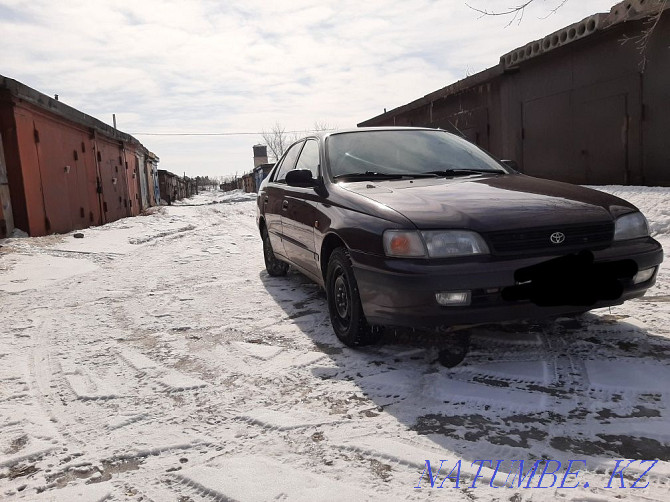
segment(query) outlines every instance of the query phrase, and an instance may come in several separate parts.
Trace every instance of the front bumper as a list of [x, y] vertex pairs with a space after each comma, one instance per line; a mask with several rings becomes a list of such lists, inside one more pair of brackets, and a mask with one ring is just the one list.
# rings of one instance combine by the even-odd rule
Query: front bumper
[[[492, 255], [444, 260], [395, 259], [351, 251], [351, 257], [365, 316], [370, 324], [416, 327], [431, 327], [447, 325], [474, 324], [547, 317], [580, 312], [591, 309], [621, 304], [626, 300], [642, 296], [655, 282], [659, 264], [663, 261], [663, 251], [659, 243], [651, 238], [613, 243], [609, 248], [593, 252], [595, 263], [599, 264], [633, 260], [639, 270], [657, 267], [650, 280], [634, 285], [632, 280], [622, 280], [623, 293], [615, 298], [600, 300], [588, 305], [569, 305], [540, 306], [528, 300], [503, 300], [503, 290], [517, 285], [515, 274], [519, 270], [560, 257], [560, 255], [503, 259]], [[443, 291], [470, 291], [472, 299], [469, 306], [441, 306], [436, 302], [435, 293]]]

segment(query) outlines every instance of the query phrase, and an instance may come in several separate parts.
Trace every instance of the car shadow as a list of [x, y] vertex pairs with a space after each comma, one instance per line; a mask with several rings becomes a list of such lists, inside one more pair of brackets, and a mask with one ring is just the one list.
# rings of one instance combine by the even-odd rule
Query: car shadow
[[[479, 459], [555, 459], [561, 462], [586, 458], [589, 470], [612, 468], [616, 459], [655, 459], [670, 461], [670, 414], [667, 384], [670, 379], [670, 340], [653, 334], [633, 318], [604, 311], [547, 320], [484, 325], [465, 328], [471, 337], [471, 348], [461, 365], [448, 370], [438, 362], [439, 351], [449, 344], [449, 334], [410, 330], [388, 330], [379, 344], [354, 350], [341, 344], [331, 330], [324, 291], [293, 269], [286, 277], [269, 277], [265, 271], [260, 272], [261, 283], [298, 329], [310, 338], [317, 350], [327, 354], [330, 363], [311, 366], [311, 374], [322, 380], [352, 383], [361, 393], [360, 403], [333, 403], [330, 413], [344, 413], [353, 420], [374, 421], [386, 413], [395, 418], [402, 441], [450, 452], [470, 462]], [[384, 428], [373, 433], [392, 442], [398, 433]], [[425, 460], [416, 458], [418, 466]]]

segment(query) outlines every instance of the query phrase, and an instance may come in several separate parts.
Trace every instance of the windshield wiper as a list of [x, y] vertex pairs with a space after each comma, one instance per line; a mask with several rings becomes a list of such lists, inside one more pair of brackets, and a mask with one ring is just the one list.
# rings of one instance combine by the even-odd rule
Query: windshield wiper
[[425, 172], [423, 173], [405, 173], [401, 175], [402, 177], [411, 178], [433, 178], [438, 177], [438, 174], [429, 172]]
[[434, 173], [384, 173], [369, 171], [364, 172], [366, 173], [353, 173], [338, 175], [333, 178], [336, 179], [350, 178], [355, 179], [369, 179], [392, 180], [407, 178], [434, 178], [439, 176]]
[[450, 177], [459, 176], [465, 176], [481, 174], [495, 174], [500, 175], [505, 173], [501, 171], [488, 170], [482, 169], [447, 169], [445, 170], [441, 170], [429, 171], [422, 174], [430, 174], [434, 175]]
[[400, 174], [381, 173], [379, 172], [368, 171], [361, 173], [350, 173], [334, 176], [334, 180], [351, 179], [363, 180], [368, 179], [376, 179], [387, 180], [400, 179], [404, 176]]

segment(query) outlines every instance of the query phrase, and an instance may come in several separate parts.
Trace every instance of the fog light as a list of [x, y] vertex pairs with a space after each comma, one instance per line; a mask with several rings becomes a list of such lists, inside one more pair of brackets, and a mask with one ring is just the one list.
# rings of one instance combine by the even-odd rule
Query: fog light
[[439, 292], [435, 294], [436, 301], [443, 306], [461, 306], [470, 305], [471, 297], [471, 291], [461, 291], [455, 292]]
[[648, 281], [654, 274], [656, 267], [648, 268], [648, 269], [641, 270], [635, 275], [633, 279], [633, 283], [636, 284], [642, 283]]

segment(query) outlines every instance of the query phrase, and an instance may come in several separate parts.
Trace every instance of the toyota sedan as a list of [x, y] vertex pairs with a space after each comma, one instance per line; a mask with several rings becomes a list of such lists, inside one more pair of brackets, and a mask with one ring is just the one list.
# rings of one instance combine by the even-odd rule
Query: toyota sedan
[[290, 265], [324, 287], [334, 333], [349, 347], [375, 342], [384, 325], [420, 328], [486, 323], [578, 313], [600, 307], [616, 305], [643, 295], [654, 283], [663, 255], [661, 245], [650, 236], [646, 219], [632, 204], [614, 196], [587, 188], [522, 175], [464, 139], [441, 130], [414, 128], [362, 128], [303, 138], [290, 147], [258, 189], [257, 222], [262, 239], [267, 272], [273, 276], [285, 275]]

